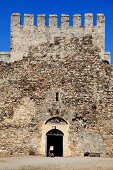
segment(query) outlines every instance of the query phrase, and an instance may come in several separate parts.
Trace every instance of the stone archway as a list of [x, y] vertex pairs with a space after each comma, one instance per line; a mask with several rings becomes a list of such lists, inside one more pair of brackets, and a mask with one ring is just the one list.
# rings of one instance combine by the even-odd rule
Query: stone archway
[[53, 123], [51, 124], [68, 124], [63, 118], [59, 117], [53, 117], [51, 118], [45, 122], [45, 124], [49, 123], [49, 124]]
[[40, 147], [39, 152], [41, 155], [48, 156], [48, 148], [51, 143], [52, 145], [51, 141], [52, 142], [56, 145], [55, 140], [58, 141], [60, 140], [59, 148], [60, 147], [59, 153], [56, 153], [56, 156], [70, 156], [71, 154], [71, 152], [69, 148], [68, 134], [69, 128], [69, 123], [62, 118], [60, 117], [52, 117], [46, 121], [45, 122], [42, 127], [41, 133], [42, 131], [42, 137], [40, 143]]
[[51, 130], [46, 133], [47, 139], [47, 146], [46, 144], [47, 148], [46, 147], [47, 152], [46, 155], [49, 156], [49, 150], [50, 146], [54, 146], [54, 156], [57, 156], [62, 157], [63, 155], [63, 136], [64, 136], [63, 132], [57, 129], [53, 129]]

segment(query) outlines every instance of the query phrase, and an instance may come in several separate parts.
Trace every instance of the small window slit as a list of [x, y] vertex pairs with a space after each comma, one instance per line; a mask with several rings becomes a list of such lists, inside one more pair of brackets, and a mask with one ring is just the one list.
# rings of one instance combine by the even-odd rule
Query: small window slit
[[56, 101], [59, 101], [59, 94], [60, 93], [56, 92]]

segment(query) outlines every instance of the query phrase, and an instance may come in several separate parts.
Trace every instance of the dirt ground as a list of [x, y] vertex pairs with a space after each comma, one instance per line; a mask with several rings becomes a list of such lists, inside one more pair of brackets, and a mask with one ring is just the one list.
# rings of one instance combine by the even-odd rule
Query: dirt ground
[[0, 170], [37, 170], [113, 170], [113, 158], [100, 158], [82, 157], [76, 157], [62, 158], [58, 157], [52, 158], [41, 157], [33, 156], [28, 156], [26, 157], [16, 157], [0, 158]]

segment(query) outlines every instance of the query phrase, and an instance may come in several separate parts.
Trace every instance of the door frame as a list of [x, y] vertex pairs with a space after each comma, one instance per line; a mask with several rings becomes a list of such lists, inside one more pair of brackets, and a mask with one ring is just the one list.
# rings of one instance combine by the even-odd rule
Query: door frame
[[51, 133], [50, 135], [47, 133], [57, 130], [55, 131], [61, 132], [61, 133], [57, 135], [56, 133], [56, 137], [57, 136], [62, 136], [62, 156], [60, 157], [63, 157], [64, 153], [64, 134], [61, 130], [54, 128], [56, 129], [53, 129], [49, 130], [46, 134], [46, 155], [48, 158], [48, 136], [55, 136], [54, 134], [52, 135]]
[[65, 157], [73, 155], [71, 154], [71, 150], [69, 146], [70, 146], [69, 137], [69, 130], [70, 124], [68, 123], [69, 124], [64, 123], [66, 124], [51, 123], [49, 123], [49, 122], [45, 124], [45, 122], [44, 122], [41, 128], [41, 136], [39, 144], [39, 154], [43, 156], [47, 156], [46, 155], [47, 150], [46, 152], [47, 145], [46, 147], [47, 143], [47, 138], [46, 133], [53, 128], [57, 127], [55, 128], [58, 129], [63, 132], [64, 136], [63, 141], [63, 156]]

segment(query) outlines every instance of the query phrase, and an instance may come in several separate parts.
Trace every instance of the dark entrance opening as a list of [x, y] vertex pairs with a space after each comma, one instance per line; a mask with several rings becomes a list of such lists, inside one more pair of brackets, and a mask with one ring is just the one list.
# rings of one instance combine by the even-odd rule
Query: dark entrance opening
[[63, 134], [64, 136], [63, 132], [59, 131], [61, 130], [55, 129], [50, 130], [46, 135], [47, 135], [47, 156], [49, 156], [49, 150], [50, 146], [54, 146], [54, 156], [62, 157], [63, 155]]

